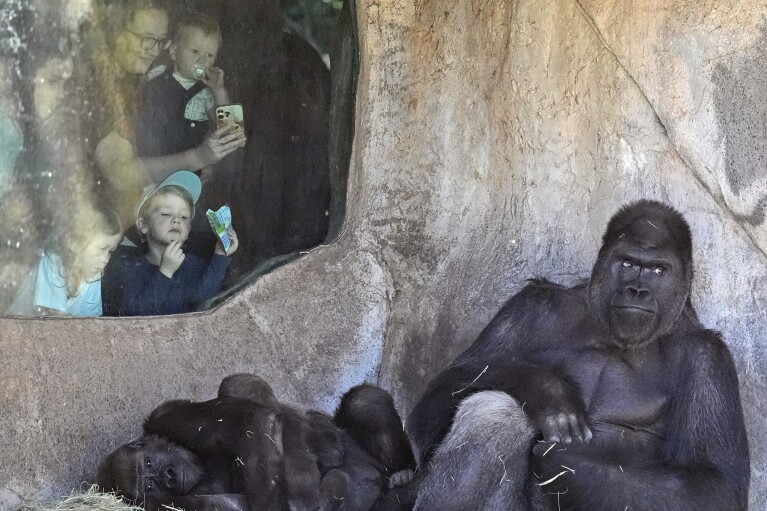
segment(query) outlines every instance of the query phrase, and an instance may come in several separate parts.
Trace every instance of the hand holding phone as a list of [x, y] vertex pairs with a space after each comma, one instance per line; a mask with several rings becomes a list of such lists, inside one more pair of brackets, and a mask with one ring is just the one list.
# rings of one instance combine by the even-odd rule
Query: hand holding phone
[[228, 133], [232, 133], [244, 130], [244, 126], [243, 109], [241, 104], [219, 105], [215, 110], [217, 128], [230, 127]]

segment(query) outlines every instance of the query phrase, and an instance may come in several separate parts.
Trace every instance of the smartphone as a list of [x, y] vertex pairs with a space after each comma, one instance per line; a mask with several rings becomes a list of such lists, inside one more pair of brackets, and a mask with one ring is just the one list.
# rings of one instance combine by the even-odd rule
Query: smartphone
[[227, 105], [217, 106], [215, 110], [217, 130], [219, 128], [230, 126], [234, 126], [231, 132], [241, 131], [244, 130], [243, 108], [241, 104], [231, 104]]

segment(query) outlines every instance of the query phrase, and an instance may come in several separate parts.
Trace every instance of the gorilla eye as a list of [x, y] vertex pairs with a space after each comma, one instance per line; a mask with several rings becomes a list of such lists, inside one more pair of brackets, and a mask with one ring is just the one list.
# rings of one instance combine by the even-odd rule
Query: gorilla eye
[[629, 261], [628, 260], [624, 260], [621, 264], [621, 266], [625, 268], [629, 268], [633, 267], [633, 264]]
[[152, 469], [152, 463], [150, 458], [148, 457], [146, 457], [145, 460], [145, 465], [147, 469]]
[[661, 267], [657, 267], [653, 268], [653, 273], [657, 275], [662, 275], [665, 273], [665, 269]]
[[145, 486], [145, 492], [151, 492], [153, 489], [154, 488], [153, 483], [152, 481], [148, 481]]

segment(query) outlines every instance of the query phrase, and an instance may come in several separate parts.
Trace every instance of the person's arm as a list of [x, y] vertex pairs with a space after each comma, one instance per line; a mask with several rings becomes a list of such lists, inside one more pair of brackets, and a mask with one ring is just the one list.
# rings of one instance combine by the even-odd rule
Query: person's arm
[[63, 270], [60, 266], [58, 257], [53, 255], [45, 254], [40, 260], [38, 264], [33, 297], [33, 305], [41, 315], [50, 316], [65, 316], [69, 315], [66, 308], [67, 302], [67, 289], [66, 280], [63, 274]]
[[102, 303], [102, 284], [100, 279], [87, 284], [83, 290], [79, 305], [77, 307], [75, 314], [79, 316], [102, 316], [103, 312]]
[[226, 270], [229, 264], [229, 258], [224, 255], [214, 253], [211, 259], [207, 264], [196, 286], [192, 287], [192, 296], [188, 297], [188, 302], [195, 308], [218, 293], [222, 288]]
[[120, 192], [140, 190], [152, 182], [160, 182], [174, 172], [181, 169], [195, 171], [219, 161], [232, 152], [244, 145], [245, 137], [242, 132], [226, 134], [227, 127], [212, 131], [198, 147], [178, 153], [156, 157], [137, 157], [131, 143], [113, 132], [108, 135], [98, 144], [95, 155], [96, 162], [113, 187]]
[[63, 317], [69, 317], [70, 315], [60, 310], [39, 306], [38, 305], [37, 310], [40, 316]]
[[221, 242], [217, 241], [213, 256], [205, 269], [193, 296], [190, 301], [193, 308], [196, 308], [205, 301], [219, 293], [222, 287], [225, 273], [230, 261], [229, 256], [235, 253], [239, 246], [238, 237], [234, 229], [230, 228], [227, 232], [230, 242], [228, 257]]
[[207, 70], [207, 75], [201, 80], [205, 85], [211, 89], [214, 98], [215, 106], [230, 104], [231, 100], [226, 89], [224, 81], [224, 72], [221, 68], [213, 66]]

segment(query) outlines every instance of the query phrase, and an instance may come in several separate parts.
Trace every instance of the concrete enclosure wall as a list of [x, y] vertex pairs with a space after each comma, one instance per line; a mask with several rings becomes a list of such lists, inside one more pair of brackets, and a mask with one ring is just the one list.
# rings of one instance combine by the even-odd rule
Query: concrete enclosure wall
[[211, 313], [152, 319], [54, 319], [39, 321], [0, 319], [0, 429], [3, 447], [0, 471], [0, 506], [54, 497], [80, 486], [108, 450], [139, 433], [142, 418], [158, 403], [169, 398], [209, 399], [223, 375], [238, 371], [254, 371], [271, 382], [282, 400], [331, 411], [344, 389], [363, 381], [377, 382], [391, 391], [406, 413], [427, 380], [469, 344], [504, 301], [530, 277], [542, 274], [567, 285], [588, 274], [607, 218], [623, 203], [643, 196], [667, 201], [685, 213], [693, 228], [697, 269], [693, 300], [705, 325], [722, 331], [736, 358], [751, 445], [753, 510], [767, 507], [767, 428], [763, 427], [767, 386], [767, 267], [766, 72], [767, 0], [359, 0], [358, 7], [361, 65], [345, 227], [338, 241], [268, 275]]

